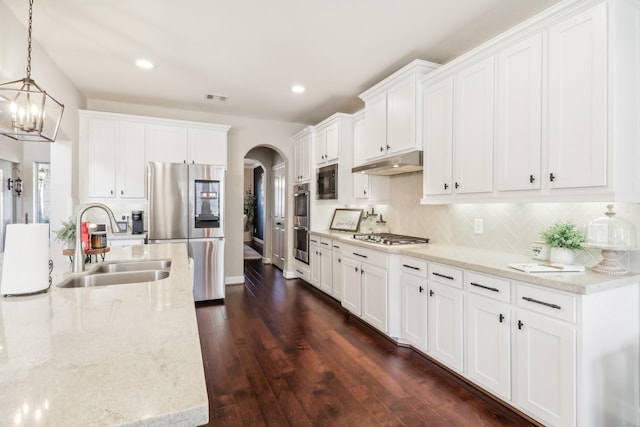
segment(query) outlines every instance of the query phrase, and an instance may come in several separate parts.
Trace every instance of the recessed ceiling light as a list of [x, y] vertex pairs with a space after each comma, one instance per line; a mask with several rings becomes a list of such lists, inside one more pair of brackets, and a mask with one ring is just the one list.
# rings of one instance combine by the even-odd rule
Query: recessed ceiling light
[[139, 59], [135, 61], [135, 65], [139, 68], [147, 70], [153, 69], [154, 68], [154, 64], [150, 61], [145, 59]]
[[305, 87], [302, 85], [296, 84], [291, 87], [292, 92], [297, 94], [304, 93], [305, 91]]

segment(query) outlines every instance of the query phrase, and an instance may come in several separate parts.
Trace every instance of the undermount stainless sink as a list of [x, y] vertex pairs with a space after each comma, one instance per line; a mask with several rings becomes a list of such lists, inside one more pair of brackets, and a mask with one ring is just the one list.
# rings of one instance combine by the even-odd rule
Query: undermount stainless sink
[[157, 260], [144, 260], [124, 261], [120, 261], [101, 264], [96, 268], [90, 271], [89, 275], [99, 274], [103, 273], [124, 272], [155, 270], [168, 270], [171, 266], [171, 259], [159, 259]]
[[68, 288], [89, 287], [147, 282], [157, 281], [169, 277], [169, 271], [165, 270], [144, 270], [140, 271], [126, 271], [97, 274], [92, 274], [77, 276], [71, 276], [56, 286], [63, 288]]

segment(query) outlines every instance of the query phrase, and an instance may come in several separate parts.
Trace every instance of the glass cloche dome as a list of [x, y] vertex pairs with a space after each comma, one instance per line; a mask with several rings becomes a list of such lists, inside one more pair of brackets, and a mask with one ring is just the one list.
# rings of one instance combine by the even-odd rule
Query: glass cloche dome
[[587, 224], [585, 232], [585, 242], [587, 246], [605, 249], [622, 250], [631, 249], [636, 247], [636, 236], [634, 224], [624, 219], [615, 217], [616, 213], [613, 210], [614, 206], [610, 204], [607, 207], [607, 211], [604, 216], [596, 219]]
[[615, 217], [615, 212], [613, 212], [613, 205], [607, 205], [607, 211], [604, 216], [594, 220], [588, 223], [585, 229], [585, 242], [583, 246], [589, 248], [597, 248], [602, 249], [603, 260], [591, 269], [597, 272], [616, 275], [625, 274], [629, 271], [619, 262], [618, 258], [624, 251], [636, 249], [636, 237], [635, 228], [633, 224], [627, 220]]

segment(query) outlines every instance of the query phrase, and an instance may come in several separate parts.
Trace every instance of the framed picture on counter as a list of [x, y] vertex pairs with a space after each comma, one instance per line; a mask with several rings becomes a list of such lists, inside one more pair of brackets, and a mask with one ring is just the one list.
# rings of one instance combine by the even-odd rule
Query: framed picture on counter
[[338, 208], [334, 210], [334, 214], [330, 226], [330, 230], [338, 231], [342, 231], [357, 232], [360, 222], [362, 218], [363, 210], [361, 209], [354, 209]]

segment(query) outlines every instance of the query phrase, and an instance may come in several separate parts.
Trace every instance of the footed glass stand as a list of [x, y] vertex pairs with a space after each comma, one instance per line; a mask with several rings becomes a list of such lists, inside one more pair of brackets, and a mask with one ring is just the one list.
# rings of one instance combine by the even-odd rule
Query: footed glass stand
[[592, 271], [612, 275], [623, 275], [628, 273], [628, 269], [623, 266], [619, 261], [619, 259], [626, 251], [638, 249], [636, 248], [606, 248], [602, 246], [591, 244], [584, 244], [584, 248], [592, 248], [601, 249], [602, 261], [592, 267]]

